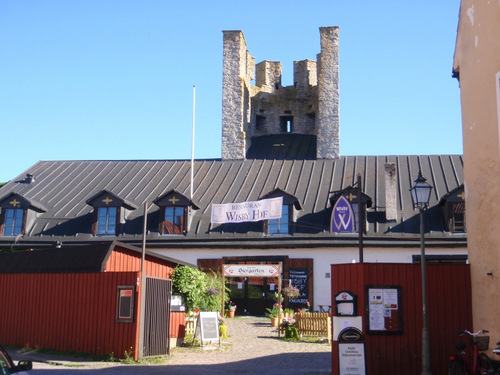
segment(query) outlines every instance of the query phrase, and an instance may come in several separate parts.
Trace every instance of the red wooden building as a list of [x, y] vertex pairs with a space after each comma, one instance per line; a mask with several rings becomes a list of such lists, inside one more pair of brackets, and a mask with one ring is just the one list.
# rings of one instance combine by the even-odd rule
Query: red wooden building
[[[420, 374], [422, 367], [422, 297], [420, 264], [380, 264], [359, 263], [331, 265], [332, 302], [342, 291], [347, 291], [356, 297], [357, 307], [356, 315], [362, 317], [362, 331], [364, 335], [366, 367], [369, 375], [402, 374], [414, 375]], [[432, 374], [447, 374], [450, 356], [455, 353], [453, 345], [460, 341], [457, 332], [472, 328], [471, 291], [469, 264], [426, 264], [427, 280], [427, 310], [429, 334], [431, 368]], [[391, 305], [385, 309], [379, 323], [375, 316], [377, 308], [372, 301], [378, 297], [383, 298], [384, 291], [393, 291]], [[332, 374], [339, 374], [339, 359], [338, 342], [334, 341], [332, 352]], [[335, 318], [342, 320], [348, 320], [347, 316]]]
[[[124, 357], [125, 351], [137, 360], [143, 356], [162, 355], [169, 353], [171, 277], [173, 269], [181, 262], [148, 252], [145, 256], [145, 278], [141, 273], [142, 251], [136, 247], [114, 241], [95, 245], [76, 246], [0, 254], [0, 292], [3, 302], [0, 306], [0, 340], [3, 344], [36, 348], [47, 348], [64, 352], [71, 351], [103, 355], [112, 354], [117, 358]], [[141, 353], [137, 348], [145, 348]]]

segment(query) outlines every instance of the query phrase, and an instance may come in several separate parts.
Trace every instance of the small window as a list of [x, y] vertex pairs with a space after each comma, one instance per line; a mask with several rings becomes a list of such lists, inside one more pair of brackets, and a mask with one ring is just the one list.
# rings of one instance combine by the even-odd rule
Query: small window
[[281, 116], [280, 119], [280, 129], [282, 133], [292, 133], [293, 131], [293, 116]]
[[185, 207], [181, 206], [166, 206], [164, 214], [165, 214], [164, 223], [164, 234], [183, 234], [186, 232], [185, 223]]
[[260, 130], [258, 131], [264, 130], [265, 125], [266, 117], [261, 115], [257, 115], [256, 118], [256, 130]]
[[163, 235], [186, 235], [189, 230], [189, 215], [191, 215], [193, 210], [199, 209], [200, 208], [187, 197], [180, 193], [174, 190], [171, 190], [158, 198], [154, 202], [159, 208], [159, 233]]
[[31, 199], [26, 198], [17, 193], [11, 193], [0, 199], [0, 235], [7, 236], [16, 236], [23, 235], [28, 231], [27, 226], [29, 227], [35, 219], [34, 213], [42, 213], [48, 211], [42, 204]]
[[116, 235], [117, 223], [117, 219], [118, 207], [98, 207], [97, 222], [97, 235]]
[[464, 185], [460, 185], [441, 198], [439, 205], [442, 209], [444, 230], [445, 230], [451, 233], [466, 233], [466, 207], [465, 200]]
[[5, 208], [4, 231], [4, 236], [16, 236], [22, 233], [24, 218], [24, 209], [18, 208]]
[[117, 295], [117, 314], [116, 321], [122, 323], [132, 323], [134, 320], [135, 286], [118, 286]]
[[274, 235], [283, 234], [291, 234], [290, 228], [291, 228], [290, 216], [291, 218], [290, 212], [291, 206], [284, 204], [282, 208], [282, 214], [281, 218], [277, 219], [268, 220], [268, 234]]
[[281, 217], [278, 219], [271, 219], [264, 222], [264, 232], [271, 235], [289, 235], [294, 233], [296, 229], [294, 224], [296, 220], [296, 210], [301, 210], [302, 206], [296, 197], [278, 188], [262, 196], [261, 199], [277, 198], [282, 197], [282, 208]]
[[466, 232], [465, 208], [465, 202], [449, 202], [448, 206], [449, 210], [449, 228], [450, 232], [455, 233], [462, 233]]
[[133, 204], [121, 198], [109, 191], [105, 190], [102, 190], [95, 195], [87, 200], [86, 203], [93, 207], [92, 235], [97, 236], [115, 236], [119, 234], [120, 230], [120, 223], [124, 223], [126, 219], [127, 210], [135, 210], [137, 207]]

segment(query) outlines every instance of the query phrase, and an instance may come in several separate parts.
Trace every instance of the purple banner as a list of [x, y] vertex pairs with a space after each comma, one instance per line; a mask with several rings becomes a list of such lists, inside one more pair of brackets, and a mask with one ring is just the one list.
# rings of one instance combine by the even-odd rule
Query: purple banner
[[354, 217], [352, 207], [348, 200], [344, 196], [340, 196], [332, 210], [331, 225], [331, 232], [352, 232], [355, 230], [354, 225]]

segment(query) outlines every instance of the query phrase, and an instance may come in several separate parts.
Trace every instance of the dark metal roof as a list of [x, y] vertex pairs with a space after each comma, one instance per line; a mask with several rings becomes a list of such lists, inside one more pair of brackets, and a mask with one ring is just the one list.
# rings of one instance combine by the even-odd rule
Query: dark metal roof
[[[29, 184], [14, 180], [0, 188], [0, 198], [14, 192], [43, 204], [47, 212], [37, 214], [33, 224], [19, 243], [53, 243], [57, 241], [83, 243], [91, 241], [116, 240], [140, 245], [142, 235], [144, 202], [149, 202], [147, 245], [204, 246], [225, 243], [235, 246], [286, 246], [287, 241], [303, 239], [305, 244], [328, 240], [329, 246], [345, 242], [348, 237], [356, 239], [356, 235], [334, 234], [329, 232], [331, 205], [329, 198], [333, 194], [355, 183], [357, 174], [361, 174], [364, 193], [372, 199], [373, 205], [368, 211], [367, 218], [369, 224], [367, 236], [377, 241], [413, 237], [419, 232], [417, 211], [414, 210], [409, 190], [420, 169], [433, 187], [426, 227], [431, 230], [430, 238], [450, 240], [450, 234], [445, 231], [437, 205], [441, 198], [464, 183], [462, 155], [432, 155], [428, 156], [345, 156], [337, 159], [291, 160], [252, 159], [242, 160], [196, 160], [194, 164], [194, 195], [191, 200], [200, 209], [193, 210], [191, 225], [187, 235], [160, 235], [158, 229], [159, 207], [151, 203], [169, 191], [175, 190], [190, 198], [190, 160], [88, 161], [40, 161], [25, 172], [34, 176], [34, 182]], [[251, 223], [214, 225], [210, 223], [211, 204], [250, 201], [258, 200], [278, 188], [300, 201], [303, 210], [297, 211], [296, 231], [292, 236], [265, 236], [261, 223]], [[126, 221], [121, 225], [121, 234], [116, 237], [95, 237], [91, 235], [92, 207], [85, 202], [103, 189], [139, 208], [127, 213]], [[385, 163], [395, 163], [397, 172], [397, 221], [388, 222], [385, 218]], [[0, 245], [13, 242], [13, 238], [2, 237]]]
[[97, 244], [90, 246], [66, 246], [63, 248], [52, 248], [40, 250], [25, 251], [5, 253], [0, 253], [0, 273], [81, 273], [85, 272], [94, 273], [104, 271], [106, 262], [110, 254], [110, 243], [106, 244]]
[[[143, 249], [115, 241], [109, 241], [110, 242], [95, 243], [88, 245], [66, 245], [64, 244], [59, 247], [0, 253], [0, 273], [91, 273], [104, 272], [106, 268], [106, 264], [112, 252], [116, 247], [136, 252], [140, 258]], [[146, 256], [156, 258], [180, 265], [186, 265], [196, 268], [197, 266], [162, 255], [146, 251]]]
[[315, 135], [291, 134], [282, 134], [261, 136], [251, 138], [251, 144], [246, 155], [247, 159], [290, 160], [312, 160], [316, 159], [317, 140]]

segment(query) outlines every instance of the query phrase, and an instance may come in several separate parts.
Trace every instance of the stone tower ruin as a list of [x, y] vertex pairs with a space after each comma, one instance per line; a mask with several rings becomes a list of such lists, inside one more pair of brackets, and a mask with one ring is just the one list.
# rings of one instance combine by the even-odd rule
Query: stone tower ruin
[[[317, 56], [317, 61], [310, 60], [294, 61], [294, 86], [283, 87], [281, 83], [282, 67], [280, 62], [266, 61], [255, 64], [255, 58], [249, 54], [242, 31], [223, 31], [224, 44], [223, 53], [222, 159], [245, 159], [247, 151], [251, 145], [253, 138], [269, 135], [286, 134], [295, 134], [312, 135], [316, 137], [316, 158], [339, 158], [339, 108], [338, 27], [320, 27], [321, 51]], [[255, 78], [255, 85], [250, 84]]]

